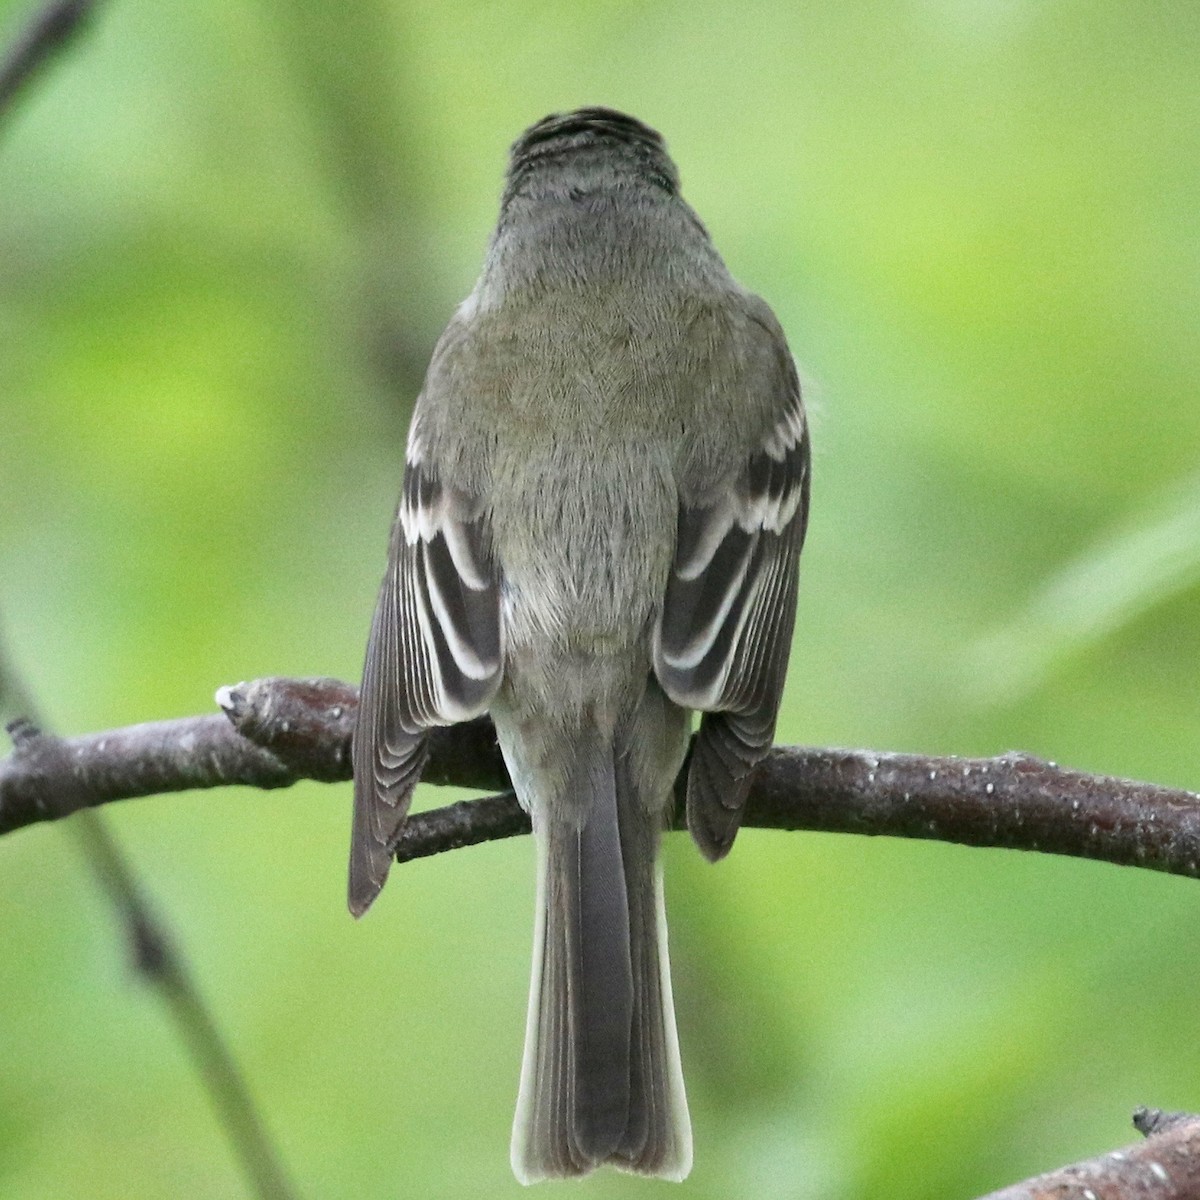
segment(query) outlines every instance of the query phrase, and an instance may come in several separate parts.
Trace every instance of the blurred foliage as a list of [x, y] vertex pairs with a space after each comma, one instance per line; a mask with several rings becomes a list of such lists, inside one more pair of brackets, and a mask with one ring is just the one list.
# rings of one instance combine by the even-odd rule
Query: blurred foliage
[[[435, 336], [478, 269], [512, 137], [544, 112], [590, 102], [626, 108], [665, 131], [696, 206], [736, 274], [772, 301], [790, 335], [816, 410], [816, 492], [782, 740], [974, 754], [1020, 747], [1076, 766], [1178, 784], [1200, 783], [1200, 337], [1200, 81], [1200, 7], [1168, 2], [982, 0], [506, 3], [279, 0], [109, 1], [81, 42], [42, 78], [3, 130], [0, 165], [0, 606], [10, 650], [57, 728], [72, 732], [209, 709], [215, 686], [271, 672], [356, 677], [398, 484], [406, 416]], [[1200, 890], [1194, 882], [1048, 857], [846, 838], [749, 832], [716, 870], [675, 837], [666, 850], [676, 986], [698, 1153], [684, 1197], [963, 1198], [1128, 1139], [1131, 1107], [1200, 1108]], [[202, 793], [119, 805], [110, 818], [177, 927], [307, 1197], [517, 1195], [506, 1155], [524, 1026], [533, 881], [530, 844], [493, 845], [407, 866], [360, 926], [343, 911], [349, 791], [313, 785], [282, 793]], [[122, 965], [113, 924], [62, 830], [41, 827], [0, 844], [0, 1194], [24, 1200], [240, 1196], [244, 1189], [164, 1016]], [[590, 1197], [634, 1195], [651, 1186], [610, 1174], [587, 1184]], [[0, 29], [16, 31], [30, 4], [0, 0]]]

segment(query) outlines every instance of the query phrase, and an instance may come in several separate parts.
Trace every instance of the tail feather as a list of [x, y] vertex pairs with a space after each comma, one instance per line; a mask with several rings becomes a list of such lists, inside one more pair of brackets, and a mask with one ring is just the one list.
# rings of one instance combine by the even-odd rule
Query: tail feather
[[563, 860], [566, 887], [565, 926], [568, 967], [568, 1005], [570, 1051], [574, 1069], [574, 1137], [579, 1158], [593, 1162], [606, 1161], [623, 1142], [631, 1106], [630, 1049], [634, 1004], [630, 917], [620, 835], [612, 755], [588, 765], [587, 793], [592, 799], [581, 830], [569, 832]]
[[535, 822], [538, 839], [538, 889], [533, 970], [525, 1052], [512, 1148], [513, 1170], [522, 1182], [584, 1175], [605, 1162], [636, 1173], [682, 1179], [691, 1167], [691, 1139], [671, 997], [661, 876], [655, 862], [661, 816], [638, 795], [624, 763], [606, 746], [599, 754], [584, 756], [570, 783], [578, 803], [541, 814]]
[[661, 868], [656, 858], [663, 819], [662, 806], [648, 805], [639, 794], [627, 758], [617, 757], [617, 795], [623, 798], [621, 829], [632, 935], [635, 1008], [631, 1052], [631, 1093], [635, 1100], [631, 1107], [626, 1138], [616, 1165], [645, 1174], [680, 1180], [690, 1172], [692, 1156], [691, 1130], [679, 1051], [669, 966], [666, 917]]

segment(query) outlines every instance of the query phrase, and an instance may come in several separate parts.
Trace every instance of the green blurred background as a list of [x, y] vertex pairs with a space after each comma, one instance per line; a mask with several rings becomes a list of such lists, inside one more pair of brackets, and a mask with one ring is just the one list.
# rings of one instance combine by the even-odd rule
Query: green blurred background
[[[436, 334], [473, 281], [494, 216], [508, 142], [544, 112], [591, 102], [625, 108], [665, 131], [695, 205], [737, 276], [771, 300], [790, 336], [815, 412], [815, 490], [793, 662], [778, 740], [972, 754], [1023, 748], [1083, 768], [1190, 786], [1200, 783], [1200, 225], [1200, 6], [1175, 2], [985, 0], [497, 3], [288, 0], [113, 1], [0, 130], [0, 612], [9, 649], [57, 729], [71, 733], [211, 709], [216, 686], [263, 674], [357, 676], [398, 484], [406, 418]], [[1129, 1141], [1133, 1105], [1200, 1108], [1200, 884], [1105, 865], [917, 843], [749, 831], [720, 868], [706, 867], [681, 836], [666, 848], [676, 986], [697, 1160], [682, 1197], [954, 1199]], [[405, 866], [361, 925], [343, 907], [349, 788], [307, 785], [280, 794], [226, 790], [120, 804], [106, 814], [175, 925], [306, 1198], [517, 1196], [506, 1153], [524, 1028], [533, 889], [532, 846], [524, 839]], [[128, 972], [115, 925], [64, 830], [41, 826], [0, 843], [0, 1195], [22, 1199], [244, 1196], [244, 1186], [161, 1008]], [[591, 1197], [668, 1191], [612, 1173], [586, 1184]], [[15, 33], [31, 5], [0, 0], [0, 28]]]

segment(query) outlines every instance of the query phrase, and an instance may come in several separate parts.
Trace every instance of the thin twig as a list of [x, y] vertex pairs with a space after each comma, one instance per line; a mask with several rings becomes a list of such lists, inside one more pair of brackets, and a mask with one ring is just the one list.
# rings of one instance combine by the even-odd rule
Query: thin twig
[[22, 90], [51, 58], [65, 47], [80, 31], [94, 10], [96, 0], [52, 0], [34, 14], [0, 60], [0, 117], [4, 116]]
[[129, 933], [134, 962], [139, 972], [157, 987], [190, 1054], [216, 1112], [256, 1196], [266, 1200], [292, 1200], [294, 1194], [244, 1078], [178, 948], [146, 898], [134, 874], [131, 863], [97, 813], [83, 809], [70, 824], [76, 831], [101, 885], [122, 917]]
[[[1145, 1141], [1038, 1176], [987, 1195], [980, 1200], [1195, 1200], [1200, 1194], [1200, 1116], [1176, 1113], [1165, 1116], [1155, 1110], [1139, 1110], [1134, 1116], [1135, 1127], [1148, 1134]], [[1155, 1115], [1160, 1120], [1148, 1125], [1144, 1122]]]
[[[777, 747], [759, 768], [746, 813], [746, 826], [943, 840], [966, 845], [1042, 851], [1147, 868], [1193, 877], [1200, 877], [1200, 797], [1192, 792], [1075, 771], [1019, 753], [976, 759], [799, 747]], [[347, 780], [351, 775], [348, 747], [357, 707], [355, 688], [334, 680], [265, 679], [220, 690], [217, 697], [230, 720], [209, 716], [135, 726], [62, 742], [66, 754], [45, 755], [36, 738], [18, 737], [14, 753], [0, 762], [0, 833], [61, 815], [46, 798], [59, 794], [62, 771], [71, 772], [75, 794], [88, 806], [134, 796], [239, 783], [259, 787], [284, 787], [299, 779]], [[410, 819], [396, 853], [401, 861], [529, 831], [528, 822], [510, 793], [423, 813]], [[481, 720], [434, 732], [426, 781], [489, 790], [509, 787], [491, 723]]]
[[9, 724], [16, 751], [32, 745], [45, 779], [41, 792], [43, 808], [60, 816], [75, 814], [69, 824], [98, 881], [119, 916], [129, 942], [132, 960], [140, 975], [158, 990], [205, 1086], [220, 1123], [256, 1196], [263, 1200], [291, 1200], [295, 1196], [241, 1072], [187, 966], [186, 959], [147, 898], [132, 863], [98, 813], [91, 811], [89, 796], [73, 766], [69, 743], [41, 732], [31, 719], [34, 709], [28, 690], [0, 652], [0, 709], [27, 714]]

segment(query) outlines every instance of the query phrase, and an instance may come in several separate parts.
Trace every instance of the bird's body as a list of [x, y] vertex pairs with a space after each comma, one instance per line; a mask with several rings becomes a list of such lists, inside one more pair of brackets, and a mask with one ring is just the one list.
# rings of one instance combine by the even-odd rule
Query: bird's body
[[530, 1016], [513, 1148], [513, 1167], [522, 1180], [581, 1174], [602, 1162], [681, 1179], [691, 1164], [691, 1140], [671, 1002], [657, 845], [687, 745], [691, 707], [713, 709], [716, 723], [702, 727], [689, 799], [689, 824], [706, 855], [719, 858], [732, 842], [752, 767], [770, 742], [794, 611], [795, 573], [807, 504], [807, 440], [794, 367], [770, 309], [732, 280], [695, 215], [679, 197], [674, 169], [655, 133], [606, 109], [540, 121], [516, 144], [499, 224], [479, 281], [438, 343], [410, 428], [404, 497], [370, 647], [356, 744], [356, 817], [350, 907], [361, 912], [378, 891], [422, 760], [425, 729], [490, 710], [518, 796], [531, 814], [539, 845], [539, 889]]

